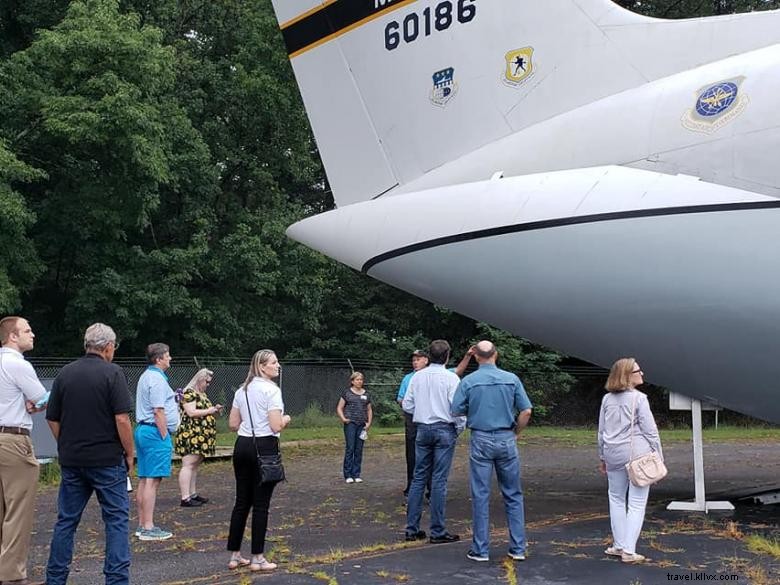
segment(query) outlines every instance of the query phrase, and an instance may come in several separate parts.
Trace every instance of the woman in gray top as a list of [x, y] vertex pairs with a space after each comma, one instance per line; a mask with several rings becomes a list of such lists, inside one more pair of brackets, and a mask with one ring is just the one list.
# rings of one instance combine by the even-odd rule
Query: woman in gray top
[[649, 493], [649, 486], [637, 487], [629, 482], [626, 466], [629, 460], [656, 450], [663, 457], [659, 434], [646, 395], [635, 388], [643, 383], [643, 372], [634, 358], [621, 358], [613, 364], [605, 387], [608, 391], [602, 401], [599, 418], [598, 441], [601, 473], [607, 475], [609, 487], [608, 492], [613, 544], [605, 550], [606, 555], [620, 556], [623, 562], [632, 563], [644, 561], [645, 557], [636, 553], [635, 548], [643, 524], [645, 509]]

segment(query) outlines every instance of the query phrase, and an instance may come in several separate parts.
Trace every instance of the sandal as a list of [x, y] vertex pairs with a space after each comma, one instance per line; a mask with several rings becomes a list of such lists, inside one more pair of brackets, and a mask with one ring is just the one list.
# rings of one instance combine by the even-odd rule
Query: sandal
[[259, 562], [252, 562], [249, 566], [250, 571], [254, 572], [263, 571], [271, 571], [276, 569], [278, 565], [275, 563], [269, 562], [264, 558]]
[[250, 565], [252, 561], [241, 557], [233, 558], [229, 561], [228, 566], [228, 570], [235, 570], [240, 567], [244, 567]]

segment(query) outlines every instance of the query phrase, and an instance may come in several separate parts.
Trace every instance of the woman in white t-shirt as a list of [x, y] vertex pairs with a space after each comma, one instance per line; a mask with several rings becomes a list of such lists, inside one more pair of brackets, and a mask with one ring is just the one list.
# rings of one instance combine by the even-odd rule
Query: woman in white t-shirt
[[[229, 428], [238, 432], [233, 455], [233, 464], [236, 482], [236, 498], [231, 517], [227, 548], [232, 554], [227, 568], [234, 569], [248, 565], [251, 571], [270, 571], [278, 566], [264, 558], [264, 551], [270, 502], [275, 484], [260, 484], [260, 472], [257, 464], [256, 449], [262, 455], [279, 454], [279, 434], [290, 422], [290, 416], [284, 414], [284, 407], [280, 388], [272, 381], [279, 376], [280, 365], [274, 351], [265, 349], [254, 353], [246, 381], [236, 392], [229, 417]], [[241, 557], [240, 550], [250, 508], [252, 512], [251, 546], [252, 560]]]

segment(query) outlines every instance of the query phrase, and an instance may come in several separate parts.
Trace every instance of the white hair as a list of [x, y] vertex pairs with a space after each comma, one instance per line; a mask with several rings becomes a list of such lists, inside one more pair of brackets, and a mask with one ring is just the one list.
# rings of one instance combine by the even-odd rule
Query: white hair
[[84, 346], [85, 350], [89, 350], [93, 349], [101, 352], [110, 343], [116, 343], [116, 334], [112, 328], [102, 323], [94, 323], [87, 328], [84, 337]]

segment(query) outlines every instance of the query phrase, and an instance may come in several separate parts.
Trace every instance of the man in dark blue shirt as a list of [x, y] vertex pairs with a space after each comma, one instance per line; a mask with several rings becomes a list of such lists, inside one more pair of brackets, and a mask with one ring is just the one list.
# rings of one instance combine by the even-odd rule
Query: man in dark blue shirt
[[55, 378], [47, 410], [46, 418], [57, 442], [61, 471], [61, 480], [58, 501], [58, 518], [53, 532], [46, 574], [46, 585], [66, 585], [73, 553], [74, 537], [83, 512], [93, 492], [97, 494], [106, 530], [106, 545], [104, 571], [106, 585], [129, 585], [130, 550], [129, 545], [129, 501], [127, 491], [127, 478], [133, 464], [134, 450], [129, 412], [132, 405], [125, 374], [119, 366], [111, 363], [118, 344], [114, 331], [107, 325], [95, 323], [86, 330], [84, 340], [86, 355], [65, 366]]
[[472, 546], [467, 555], [469, 559], [476, 561], [489, 561], [489, 503], [492, 473], [495, 468], [500, 490], [504, 499], [510, 538], [509, 555], [512, 559], [520, 561], [525, 560], [526, 544], [524, 522], [524, 503], [520, 480], [520, 462], [516, 439], [520, 432], [528, 423], [532, 410], [532, 406], [520, 380], [516, 375], [496, 367], [498, 353], [494, 344], [489, 341], [480, 341], [474, 348], [474, 355], [480, 369], [462, 379], [453, 398], [452, 407], [453, 415], [467, 415], [467, 427], [471, 430], [470, 449], [470, 485], [472, 496], [473, 530]]

